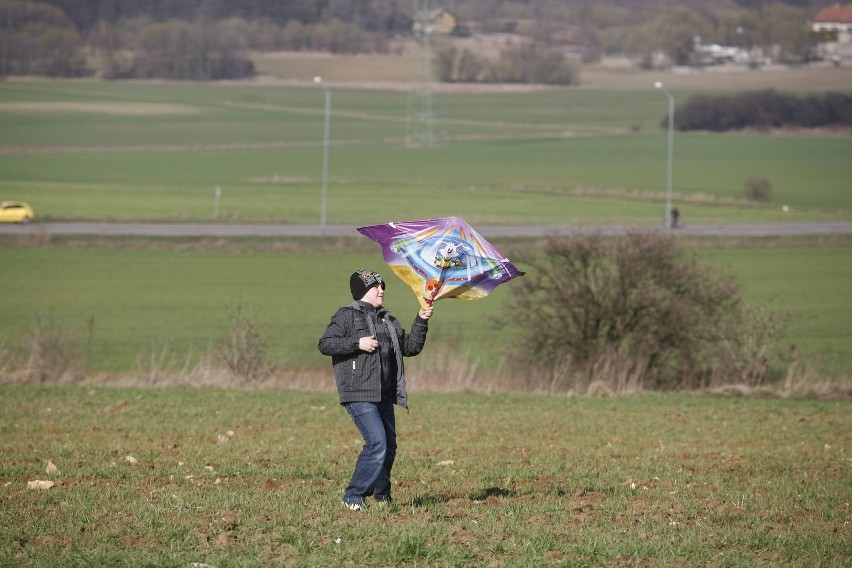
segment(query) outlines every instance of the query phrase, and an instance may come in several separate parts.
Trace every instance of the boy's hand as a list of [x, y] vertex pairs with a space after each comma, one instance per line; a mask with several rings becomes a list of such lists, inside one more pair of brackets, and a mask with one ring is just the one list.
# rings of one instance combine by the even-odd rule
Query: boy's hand
[[372, 353], [378, 348], [379, 344], [375, 336], [371, 336], [369, 337], [361, 337], [359, 340], [359, 349], [368, 353]]
[[429, 320], [432, 315], [433, 311], [433, 307], [431, 305], [426, 307], [419, 310], [418, 315], [421, 319], [425, 320]]

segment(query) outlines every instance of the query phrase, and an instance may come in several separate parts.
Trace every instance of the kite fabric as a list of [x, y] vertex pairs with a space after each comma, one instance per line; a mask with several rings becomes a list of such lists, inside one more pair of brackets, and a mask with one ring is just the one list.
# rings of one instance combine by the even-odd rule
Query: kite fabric
[[423, 307], [443, 298], [453, 298], [469, 300], [483, 298], [499, 285], [523, 274], [513, 264], [460, 217], [448, 217], [434, 219], [389, 223], [358, 228], [359, 232], [380, 244], [382, 248], [384, 259], [398, 276], [411, 287]]

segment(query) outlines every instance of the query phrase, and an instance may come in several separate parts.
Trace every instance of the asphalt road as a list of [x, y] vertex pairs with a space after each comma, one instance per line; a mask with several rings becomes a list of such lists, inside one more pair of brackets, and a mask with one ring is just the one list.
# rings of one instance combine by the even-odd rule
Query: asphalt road
[[[360, 237], [355, 227], [338, 225], [271, 225], [249, 224], [133, 223], [88, 223], [35, 222], [28, 225], [0, 224], [0, 234], [28, 234], [118, 236], [191, 237], [246, 237], [250, 236], [271, 237]], [[838, 221], [817, 223], [732, 224], [705, 224], [685, 225], [676, 229], [675, 234], [692, 235], [758, 236], [852, 234], [852, 222]], [[563, 235], [597, 233], [613, 235], [636, 231], [655, 231], [663, 227], [615, 225], [611, 226], [526, 225], [511, 226], [505, 225], [496, 226], [483, 225], [476, 228], [485, 238], [502, 237], [537, 237], [556, 234]]]

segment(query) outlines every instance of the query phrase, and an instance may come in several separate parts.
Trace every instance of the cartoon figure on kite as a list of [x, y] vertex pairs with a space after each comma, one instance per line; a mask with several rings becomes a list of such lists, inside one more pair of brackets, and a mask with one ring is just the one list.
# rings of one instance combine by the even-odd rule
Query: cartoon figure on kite
[[464, 267], [462, 256], [463, 254], [464, 244], [449, 242], [440, 244], [444, 245], [435, 255], [434, 263], [437, 268], [441, 269], [460, 268]]

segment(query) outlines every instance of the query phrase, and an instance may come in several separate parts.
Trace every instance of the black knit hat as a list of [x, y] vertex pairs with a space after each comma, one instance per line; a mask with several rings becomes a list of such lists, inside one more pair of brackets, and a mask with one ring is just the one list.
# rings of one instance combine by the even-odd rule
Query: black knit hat
[[364, 269], [360, 269], [351, 275], [350, 280], [350, 289], [354, 300], [359, 300], [374, 286], [380, 286], [385, 290], [385, 283], [381, 276], [376, 272]]

